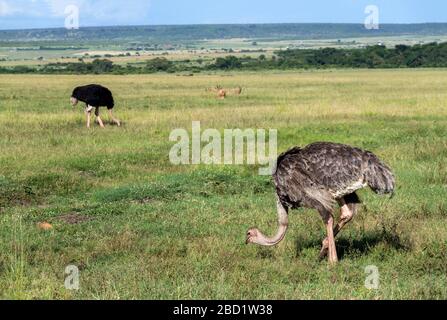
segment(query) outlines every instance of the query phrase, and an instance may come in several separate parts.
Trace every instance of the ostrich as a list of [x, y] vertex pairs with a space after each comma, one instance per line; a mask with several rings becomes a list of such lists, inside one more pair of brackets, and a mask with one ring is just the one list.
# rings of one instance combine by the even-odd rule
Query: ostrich
[[113, 116], [114, 100], [112, 94], [110, 90], [102, 86], [94, 84], [90, 84], [92, 85], [88, 85], [75, 88], [72, 94], [70, 101], [73, 106], [77, 105], [79, 101], [86, 103], [87, 124], [87, 128], [90, 128], [91, 116], [91, 112], [95, 107], [95, 114], [97, 118], [99, 125], [104, 129], [104, 124], [100, 117], [99, 112], [99, 107], [106, 106], [109, 113], [109, 117], [113, 122], [119, 126], [121, 125], [120, 121]]
[[[377, 194], [393, 194], [395, 187], [395, 178], [390, 168], [371, 152], [352, 147], [347, 145], [323, 142], [318, 142], [303, 148], [295, 147], [279, 156], [275, 173], [273, 175], [277, 196], [278, 222], [279, 226], [277, 234], [273, 238], [268, 238], [256, 228], [250, 229], [247, 234], [247, 244], [251, 243], [266, 246], [275, 246], [284, 239], [288, 226], [288, 210], [302, 207], [311, 208], [318, 210], [326, 227], [327, 237], [323, 242], [320, 258], [327, 256], [330, 263], [336, 263], [338, 260], [335, 243], [335, 238], [344, 226], [351, 221], [356, 213], [360, 200], [355, 191], [368, 186]], [[336, 202], [341, 206], [341, 214], [339, 223], [334, 227], [334, 221], [333, 208]]]

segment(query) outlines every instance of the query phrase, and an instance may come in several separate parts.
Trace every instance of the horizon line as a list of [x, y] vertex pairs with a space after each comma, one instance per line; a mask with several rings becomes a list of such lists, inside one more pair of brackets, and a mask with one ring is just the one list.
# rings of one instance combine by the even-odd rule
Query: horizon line
[[[79, 29], [71, 30], [67, 29], [64, 27], [33, 27], [17, 29], [18, 28], [8, 29], [4, 29], [0, 28], [0, 32], [9, 31], [20, 31], [43, 30], [58, 30], [63, 29], [71, 31], [76, 31], [85, 28], [113, 28], [136, 27], [160, 27], [203, 26], [237, 26], [260, 25], [357, 25], [361, 26], [365, 24], [361, 23], [355, 22], [268, 22], [262, 23], [263, 22], [259, 23], [202, 23], [180, 24], [139, 24], [133, 25], [129, 24], [117, 25], [106, 25], [96, 26], [92, 25], [80, 26]], [[424, 25], [447, 24], [447, 20], [446, 22], [417, 22], [409, 23], [381, 22], [380, 25]]]

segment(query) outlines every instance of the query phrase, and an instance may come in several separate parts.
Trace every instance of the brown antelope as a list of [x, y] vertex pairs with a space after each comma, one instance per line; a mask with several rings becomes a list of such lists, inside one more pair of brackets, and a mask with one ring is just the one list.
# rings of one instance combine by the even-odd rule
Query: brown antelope
[[237, 95], [241, 95], [242, 93], [242, 87], [238, 86], [237, 88], [233, 89], [234, 94]]
[[225, 99], [227, 95], [227, 91], [225, 89], [221, 88], [220, 87], [217, 91], [217, 95], [219, 99]]
[[212, 88], [208, 88], [205, 90], [209, 92], [211, 91], [216, 93], [218, 98], [223, 99], [225, 99], [228, 92], [219, 85], [218, 85]]
[[215, 86], [217, 87], [211, 88], [209, 88], [205, 91], [211, 91], [216, 93], [218, 98], [221, 99], [225, 99], [229, 93], [231, 93], [235, 95], [240, 95], [242, 92], [242, 87], [236, 87], [238, 88], [228, 90], [219, 85]]

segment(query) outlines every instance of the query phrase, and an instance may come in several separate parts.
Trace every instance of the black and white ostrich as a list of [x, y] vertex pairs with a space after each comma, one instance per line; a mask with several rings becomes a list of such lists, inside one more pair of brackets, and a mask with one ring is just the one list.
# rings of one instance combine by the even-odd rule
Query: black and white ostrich
[[[335, 243], [335, 238], [340, 231], [355, 216], [360, 201], [355, 191], [368, 186], [378, 194], [389, 194], [394, 192], [395, 186], [395, 178], [389, 167], [371, 152], [341, 144], [318, 142], [303, 148], [296, 147], [280, 155], [277, 161], [277, 168], [273, 175], [277, 196], [277, 204], [279, 227], [277, 234], [271, 238], [266, 237], [256, 228], [250, 229], [247, 234], [247, 242], [267, 246], [274, 246], [284, 239], [288, 226], [288, 210], [304, 207], [318, 210], [327, 229], [327, 237], [323, 242], [320, 257], [324, 258], [327, 254], [330, 263], [336, 263], [338, 260]], [[341, 209], [341, 215], [339, 223], [334, 227], [334, 206], [337, 201]]]
[[100, 85], [94, 84], [90, 85], [76, 87], [73, 92], [70, 101], [73, 106], [77, 105], [79, 101], [86, 103], [87, 127], [90, 128], [91, 116], [91, 111], [95, 108], [95, 114], [97, 118], [99, 125], [104, 129], [104, 125], [99, 114], [99, 107], [107, 107], [111, 121], [112, 121], [119, 126], [121, 125], [120, 121], [113, 116], [114, 101], [113, 96], [110, 90]]

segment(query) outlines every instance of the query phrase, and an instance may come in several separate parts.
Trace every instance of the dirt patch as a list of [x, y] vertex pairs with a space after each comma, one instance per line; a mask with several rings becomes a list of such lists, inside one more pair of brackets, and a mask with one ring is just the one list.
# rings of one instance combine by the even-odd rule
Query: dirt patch
[[70, 213], [69, 213], [59, 216], [57, 219], [65, 223], [73, 225], [78, 224], [92, 220], [91, 219], [91, 218], [87, 216], [74, 212]]

